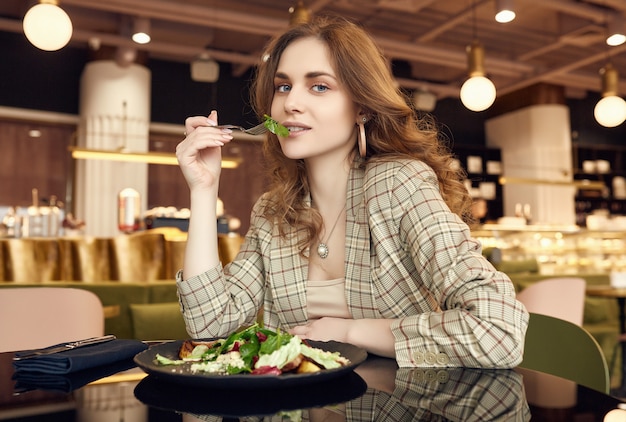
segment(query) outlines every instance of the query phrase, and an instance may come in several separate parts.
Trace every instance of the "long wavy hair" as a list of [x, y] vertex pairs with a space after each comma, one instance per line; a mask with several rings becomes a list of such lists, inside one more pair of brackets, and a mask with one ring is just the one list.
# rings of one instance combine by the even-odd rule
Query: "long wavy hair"
[[[417, 159], [429, 165], [436, 173], [442, 197], [450, 209], [468, 223], [472, 223], [471, 208], [471, 199], [462, 181], [464, 173], [451, 165], [453, 156], [441, 137], [434, 120], [427, 115], [420, 117], [408, 104], [407, 98], [398, 88], [386, 59], [371, 37], [359, 26], [343, 18], [335, 17], [316, 17], [310, 23], [293, 27], [269, 43], [264, 54], [264, 61], [258, 66], [252, 89], [252, 104], [259, 117], [270, 113], [274, 92], [274, 77], [282, 53], [293, 41], [305, 38], [314, 38], [325, 43], [329, 52], [331, 63], [341, 84], [356, 106], [364, 110], [368, 117], [366, 125], [367, 149], [362, 165], [374, 160]], [[279, 225], [279, 233], [284, 236], [288, 226], [294, 226], [305, 233], [299, 242], [303, 254], [313, 239], [318, 237], [322, 223], [321, 215], [305, 203], [309, 190], [304, 161], [287, 158], [282, 151], [277, 137], [269, 133], [263, 147], [268, 169], [270, 184], [268, 195], [269, 204], [264, 213]], [[359, 158], [357, 142], [355, 138], [355, 157]]]

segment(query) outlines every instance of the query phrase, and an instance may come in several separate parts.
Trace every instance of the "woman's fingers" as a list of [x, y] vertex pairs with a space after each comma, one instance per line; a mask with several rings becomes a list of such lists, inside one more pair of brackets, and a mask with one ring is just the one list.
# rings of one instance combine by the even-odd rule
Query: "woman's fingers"
[[196, 128], [200, 127], [204, 127], [217, 126], [218, 122], [217, 110], [212, 110], [208, 117], [200, 116], [196, 116], [188, 117], [185, 121], [185, 131], [184, 136], [191, 134]]

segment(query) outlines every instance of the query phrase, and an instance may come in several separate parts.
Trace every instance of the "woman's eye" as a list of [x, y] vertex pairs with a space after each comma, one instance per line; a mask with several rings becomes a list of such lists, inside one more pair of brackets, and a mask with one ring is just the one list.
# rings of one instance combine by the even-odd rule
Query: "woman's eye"
[[286, 84], [276, 85], [275, 90], [278, 92], [286, 92], [290, 91], [290, 86]]
[[316, 84], [312, 86], [313, 91], [318, 92], [320, 93], [325, 92], [329, 89], [328, 86], [327, 86], [323, 84]]

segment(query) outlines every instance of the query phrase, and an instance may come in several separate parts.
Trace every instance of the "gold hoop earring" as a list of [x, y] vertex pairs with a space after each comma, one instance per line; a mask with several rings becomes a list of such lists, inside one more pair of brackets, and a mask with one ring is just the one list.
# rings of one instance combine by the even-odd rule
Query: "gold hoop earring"
[[367, 118], [363, 116], [362, 121], [358, 123], [359, 128], [358, 137], [358, 142], [359, 152], [361, 157], [366, 157], [367, 143], [364, 124], [367, 120]]

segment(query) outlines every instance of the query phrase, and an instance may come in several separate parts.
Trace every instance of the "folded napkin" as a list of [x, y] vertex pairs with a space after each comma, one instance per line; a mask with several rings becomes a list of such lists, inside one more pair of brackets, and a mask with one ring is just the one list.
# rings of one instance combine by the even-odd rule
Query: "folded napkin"
[[[13, 365], [16, 373], [23, 371], [34, 372], [49, 374], [67, 374], [120, 361], [134, 357], [136, 354], [148, 348], [148, 345], [138, 340], [124, 339], [116, 339], [106, 342], [77, 348], [52, 354], [39, 356], [21, 360], [13, 361]], [[24, 354], [28, 352], [17, 352], [16, 357]]]
[[57, 374], [34, 372], [23, 370], [16, 372], [12, 378], [15, 382], [14, 391], [17, 393], [22, 393], [33, 390], [40, 390], [57, 391], [69, 393], [80, 388], [89, 383], [132, 368], [136, 366], [132, 358], [128, 358], [121, 361], [82, 370], [67, 374]]

